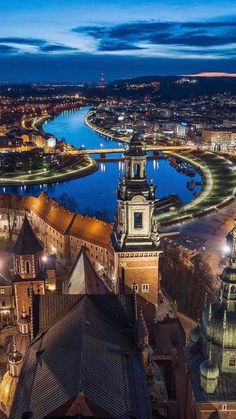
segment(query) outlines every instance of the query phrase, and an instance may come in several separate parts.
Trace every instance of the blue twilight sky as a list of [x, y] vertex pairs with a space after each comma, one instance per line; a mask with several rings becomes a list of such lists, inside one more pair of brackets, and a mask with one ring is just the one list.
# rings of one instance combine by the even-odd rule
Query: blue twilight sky
[[236, 7], [233, 0], [79, 0], [0, 0], [1, 14], [0, 37], [0, 81], [82, 81], [97, 80], [103, 71], [108, 81], [119, 77], [128, 77], [147, 74], [180, 74], [203, 71], [215, 71], [234, 72], [236, 60]]

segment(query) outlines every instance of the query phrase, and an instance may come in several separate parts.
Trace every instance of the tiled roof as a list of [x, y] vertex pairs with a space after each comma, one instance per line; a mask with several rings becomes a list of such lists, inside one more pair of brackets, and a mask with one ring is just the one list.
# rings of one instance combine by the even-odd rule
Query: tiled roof
[[24, 197], [17, 195], [0, 195], [0, 208], [23, 210], [31, 211], [37, 215], [57, 231], [61, 234], [69, 234], [82, 240], [89, 241], [100, 246], [109, 248], [111, 245], [112, 224], [107, 223], [98, 219], [80, 215], [80, 214], [69, 211], [52, 199], [45, 193], [43, 191], [38, 198], [32, 197]]
[[24, 255], [24, 254], [28, 255], [43, 251], [43, 246], [39, 240], [34, 233], [30, 224], [26, 216], [25, 216], [21, 229], [20, 233], [17, 239], [12, 248], [12, 253], [14, 253], [20, 255]]
[[37, 334], [39, 334], [46, 330], [53, 324], [73, 306], [81, 297], [80, 295], [67, 295], [65, 298], [64, 295], [56, 294], [45, 294], [42, 299], [40, 295], [35, 294], [33, 297], [33, 308], [32, 312], [33, 320], [33, 334], [34, 338]]
[[106, 223], [103, 221], [92, 218], [78, 214], [77, 213], [70, 228], [69, 233], [71, 235], [79, 238], [86, 241], [89, 241], [98, 245], [106, 246], [107, 247], [111, 246], [111, 242], [112, 224]]
[[[31, 344], [24, 360], [10, 416], [11, 419], [22, 419], [22, 412], [32, 412], [34, 417], [39, 419], [49, 415], [67, 402], [74, 399], [78, 394], [83, 394], [85, 400], [91, 402], [91, 406], [96, 406], [101, 411], [106, 412], [106, 417], [128, 419], [128, 418], [147, 419], [151, 417], [150, 407], [146, 387], [145, 377], [139, 351], [134, 343], [132, 329], [128, 327], [130, 306], [132, 307], [133, 296], [108, 295], [84, 296], [54, 324]], [[38, 296], [39, 308], [41, 303], [45, 296]], [[72, 296], [62, 295], [65, 300]], [[96, 416], [96, 410], [91, 412]]]
[[82, 248], [78, 255], [73, 267], [68, 277], [64, 283], [64, 294], [103, 294], [107, 292], [107, 288], [105, 286], [104, 282], [100, 279], [95, 270], [85, 250]]
[[202, 389], [200, 383], [200, 378], [199, 367], [201, 362], [205, 359], [202, 352], [202, 348], [200, 344], [195, 344], [184, 348], [184, 352], [187, 365], [188, 373], [190, 377], [195, 397], [197, 402], [214, 402], [218, 401], [225, 402], [235, 402], [236, 396], [235, 373], [226, 373], [220, 372], [218, 384], [216, 390], [214, 394], [206, 394]]
[[43, 192], [37, 199], [33, 205], [31, 209], [34, 212], [45, 221], [54, 228], [62, 234], [65, 234], [69, 228], [76, 214], [67, 210], [52, 199], [51, 199]]

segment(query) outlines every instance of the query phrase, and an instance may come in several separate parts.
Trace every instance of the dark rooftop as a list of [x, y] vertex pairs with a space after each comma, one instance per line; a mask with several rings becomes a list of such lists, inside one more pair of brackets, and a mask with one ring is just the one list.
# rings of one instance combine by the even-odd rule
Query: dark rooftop
[[[151, 415], [144, 372], [140, 355], [134, 340], [133, 326], [134, 318], [134, 300], [133, 295], [120, 296], [109, 294], [104, 295], [85, 295], [78, 299], [61, 317], [50, 326], [45, 330], [32, 342], [26, 355], [19, 379], [10, 418], [21, 419], [23, 412], [32, 412], [35, 418], [41, 418], [52, 415], [56, 412], [60, 416], [62, 409], [77, 397], [84, 400], [77, 404], [78, 410], [77, 415], [83, 414], [80, 410], [86, 405], [91, 409], [94, 418], [99, 411], [98, 418], [104, 411], [104, 417], [123, 418], [149, 419]], [[51, 312], [56, 303], [53, 295], [38, 295], [33, 298], [33, 312], [39, 311], [38, 317], [46, 317], [43, 311], [47, 305], [51, 305]], [[71, 295], [61, 295], [64, 300], [71, 299]], [[58, 308], [54, 310], [59, 313]]]
[[224, 373], [220, 372], [220, 374], [217, 388], [214, 394], [206, 394], [201, 387], [200, 382], [200, 378], [199, 367], [201, 362], [205, 359], [202, 352], [202, 348], [200, 344], [195, 344], [185, 348], [184, 351], [189, 375], [190, 375], [192, 385], [195, 396], [197, 402], [213, 402], [220, 401], [224, 402], [225, 400], [235, 402], [236, 398], [236, 387], [235, 382], [236, 378], [236, 374], [232, 373]]
[[43, 251], [43, 246], [33, 231], [31, 226], [26, 215], [25, 216], [21, 229], [20, 233], [15, 243], [12, 248], [12, 253], [19, 254], [17, 255], [21, 255], [28, 254], [26, 255], [33, 254]]

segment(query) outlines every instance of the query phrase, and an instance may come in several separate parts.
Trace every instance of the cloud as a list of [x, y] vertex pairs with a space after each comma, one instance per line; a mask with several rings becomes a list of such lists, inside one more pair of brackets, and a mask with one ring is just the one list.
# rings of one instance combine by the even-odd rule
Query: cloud
[[45, 40], [41, 39], [31, 38], [13, 37], [0, 37], [0, 43], [5, 43], [14, 44], [25, 45], [40, 46], [45, 44], [46, 42]]
[[1, 46], [0, 44], [0, 54], [10, 54], [17, 53], [18, 51], [18, 49], [11, 46], [2, 44]]
[[108, 41], [110, 42], [103, 42], [99, 43], [98, 48], [99, 51], [120, 51], [139, 50], [144, 49], [144, 47], [140, 47], [136, 45], [132, 44], [128, 42], [112, 41]]
[[191, 28], [217, 28], [221, 27], [222, 28], [226, 28], [230, 27], [235, 28], [236, 26], [236, 21], [212, 21], [210, 22], [186, 22], [182, 23], [182, 27]]
[[45, 52], [57, 52], [70, 51], [74, 51], [78, 49], [64, 45], [58, 44], [45, 44], [47, 45], [43, 45], [40, 49], [40, 51]]
[[[0, 37], [0, 51], [1, 53], [1, 46], [2, 48], [2, 52], [22, 52], [23, 46], [27, 46], [36, 47], [36, 52], [47, 53], [60, 52], [73, 51], [77, 51], [77, 48], [57, 43], [48, 43], [45, 39], [35, 38], [12, 37]], [[19, 48], [16, 48], [15, 45], [19, 45]], [[11, 44], [9, 45], [5, 45], [6, 44]]]
[[209, 49], [213, 47], [225, 47], [225, 55], [230, 55], [231, 53], [227, 47], [231, 47], [236, 41], [236, 21], [227, 21], [183, 22], [171, 21], [173, 22], [157, 21], [141, 21], [131, 22], [110, 26], [101, 26], [95, 25], [85, 26], [81, 26], [71, 29], [74, 32], [92, 37], [97, 41], [97, 51], [108, 51], [142, 50], [146, 48], [147, 51], [156, 46], [166, 46], [167, 49], [176, 46], [180, 46], [188, 48], [191, 47], [202, 49], [206, 48], [206, 53], [209, 53]]

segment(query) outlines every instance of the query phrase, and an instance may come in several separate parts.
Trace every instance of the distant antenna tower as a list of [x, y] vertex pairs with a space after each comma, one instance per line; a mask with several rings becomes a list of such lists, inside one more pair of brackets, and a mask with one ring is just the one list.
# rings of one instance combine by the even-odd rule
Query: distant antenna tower
[[101, 73], [98, 85], [99, 88], [104, 89], [106, 85], [105, 82], [104, 74], [102, 73]]

